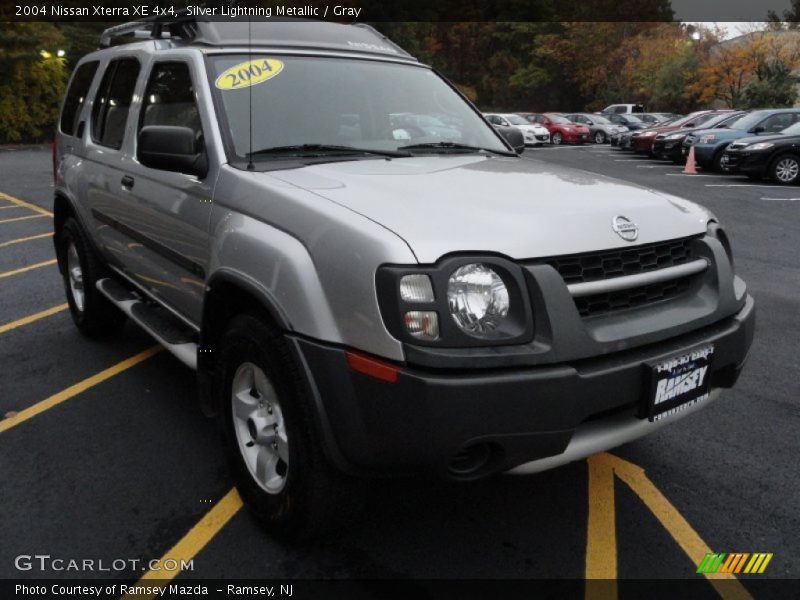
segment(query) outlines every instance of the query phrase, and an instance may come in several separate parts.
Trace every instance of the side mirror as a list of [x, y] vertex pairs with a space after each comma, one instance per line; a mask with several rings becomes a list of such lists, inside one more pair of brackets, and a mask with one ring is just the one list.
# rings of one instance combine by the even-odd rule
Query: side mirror
[[594, 122], [590, 120], [586, 120], [585, 123], [586, 124], [592, 126], [590, 125], [594, 125]]
[[525, 148], [524, 136], [521, 130], [514, 127], [497, 127], [497, 130], [506, 140], [518, 154], [523, 152]]
[[694, 122], [690, 122], [683, 125], [682, 128], [691, 128], [695, 127], [695, 123]]
[[194, 130], [188, 127], [155, 125], [143, 127], [140, 132], [138, 138], [137, 157], [140, 163], [151, 168], [194, 175], [202, 179], [208, 173], [208, 160], [203, 148], [203, 144]]
[[750, 133], [757, 134], [763, 133], [765, 131], [765, 127], [761, 126], [756, 126], [750, 130]]

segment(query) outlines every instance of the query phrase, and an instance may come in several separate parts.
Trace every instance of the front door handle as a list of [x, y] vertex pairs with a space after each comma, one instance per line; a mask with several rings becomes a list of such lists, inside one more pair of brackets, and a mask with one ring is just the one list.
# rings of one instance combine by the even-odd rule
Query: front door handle
[[122, 186], [127, 189], [131, 189], [134, 185], [134, 178], [128, 175], [122, 177], [121, 182]]

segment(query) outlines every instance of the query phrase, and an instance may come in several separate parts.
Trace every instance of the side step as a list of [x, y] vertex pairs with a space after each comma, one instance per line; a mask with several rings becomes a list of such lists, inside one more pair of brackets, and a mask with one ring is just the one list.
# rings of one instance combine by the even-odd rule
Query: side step
[[130, 318], [147, 332], [180, 361], [193, 370], [197, 370], [197, 355], [198, 345], [195, 340], [197, 336], [164, 309], [145, 302], [125, 287], [113, 279], [105, 278], [96, 282], [97, 289]]

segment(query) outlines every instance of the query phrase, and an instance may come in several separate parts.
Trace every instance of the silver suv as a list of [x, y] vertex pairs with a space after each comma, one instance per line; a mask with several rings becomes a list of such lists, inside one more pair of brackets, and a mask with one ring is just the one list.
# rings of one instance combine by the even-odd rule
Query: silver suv
[[754, 303], [735, 274], [729, 240], [712, 214], [691, 202], [589, 173], [523, 159], [450, 83], [369, 27], [315, 22], [217, 22], [183, 18], [121, 25], [103, 33], [100, 50], [82, 58], [71, 79], [60, 119], [56, 146], [55, 246], [72, 315], [81, 332], [103, 337], [133, 320], [197, 374], [201, 408], [219, 419], [230, 464], [242, 498], [272, 532], [289, 536], [308, 535], [335, 522], [361, 496], [354, 491], [366, 477], [432, 472], [466, 481], [502, 472], [534, 473], [622, 444], [706, 406], [737, 380], [754, 332]]

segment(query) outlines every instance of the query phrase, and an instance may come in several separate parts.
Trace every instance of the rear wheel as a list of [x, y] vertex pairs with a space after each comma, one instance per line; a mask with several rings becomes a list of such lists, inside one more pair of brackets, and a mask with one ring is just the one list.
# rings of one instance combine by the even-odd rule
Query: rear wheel
[[561, 133], [557, 132], [556, 132], [552, 134], [551, 139], [551, 143], [554, 145], [561, 145], [563, 141]]
[[321, 534], [339, 525], [354, 513], [363, 498], [357, 482], [335, 469], [324, 457], [314, 419], [311, 399], [307, 398], [299, 369], [287, 343], [280, 331], [259, 315], [245, 314], [233, 319], [222, 337], [215, 390], [226, 450], [237, 487], [246, 505], [270, 533], [287, 538], [306, 538]]
[[602, 131], [597, 131], [594, 136], [594, 140], [596, 144], [602, 144], [606, 143], [607, 138], [605, 133]]
[[64, 223], [59, 233], [58, 244], [58, 258], [63, 277], [65, 290], [72, 318], [79, 330], [90, 337], [99, 337], [114, 333], [124, 325], [127, 317], [96, 289], [96, 282], [105, 276], [104, 267], [86, 238], [77, 221], [70, 216]]
[[785, 154], [779, 156], [770, 163], [769, 174], [771, 179], [777, 183], [783, 185], [787, 185], [796, 184], [800, 178], [800, 160], [797, 156], [790, 154]]
[[713, 158], [711, 166], [711, 170], [715, 172], [722, 172], [722, 159], [725, 152], [725, 146], [723, 148], [717, 151]]

